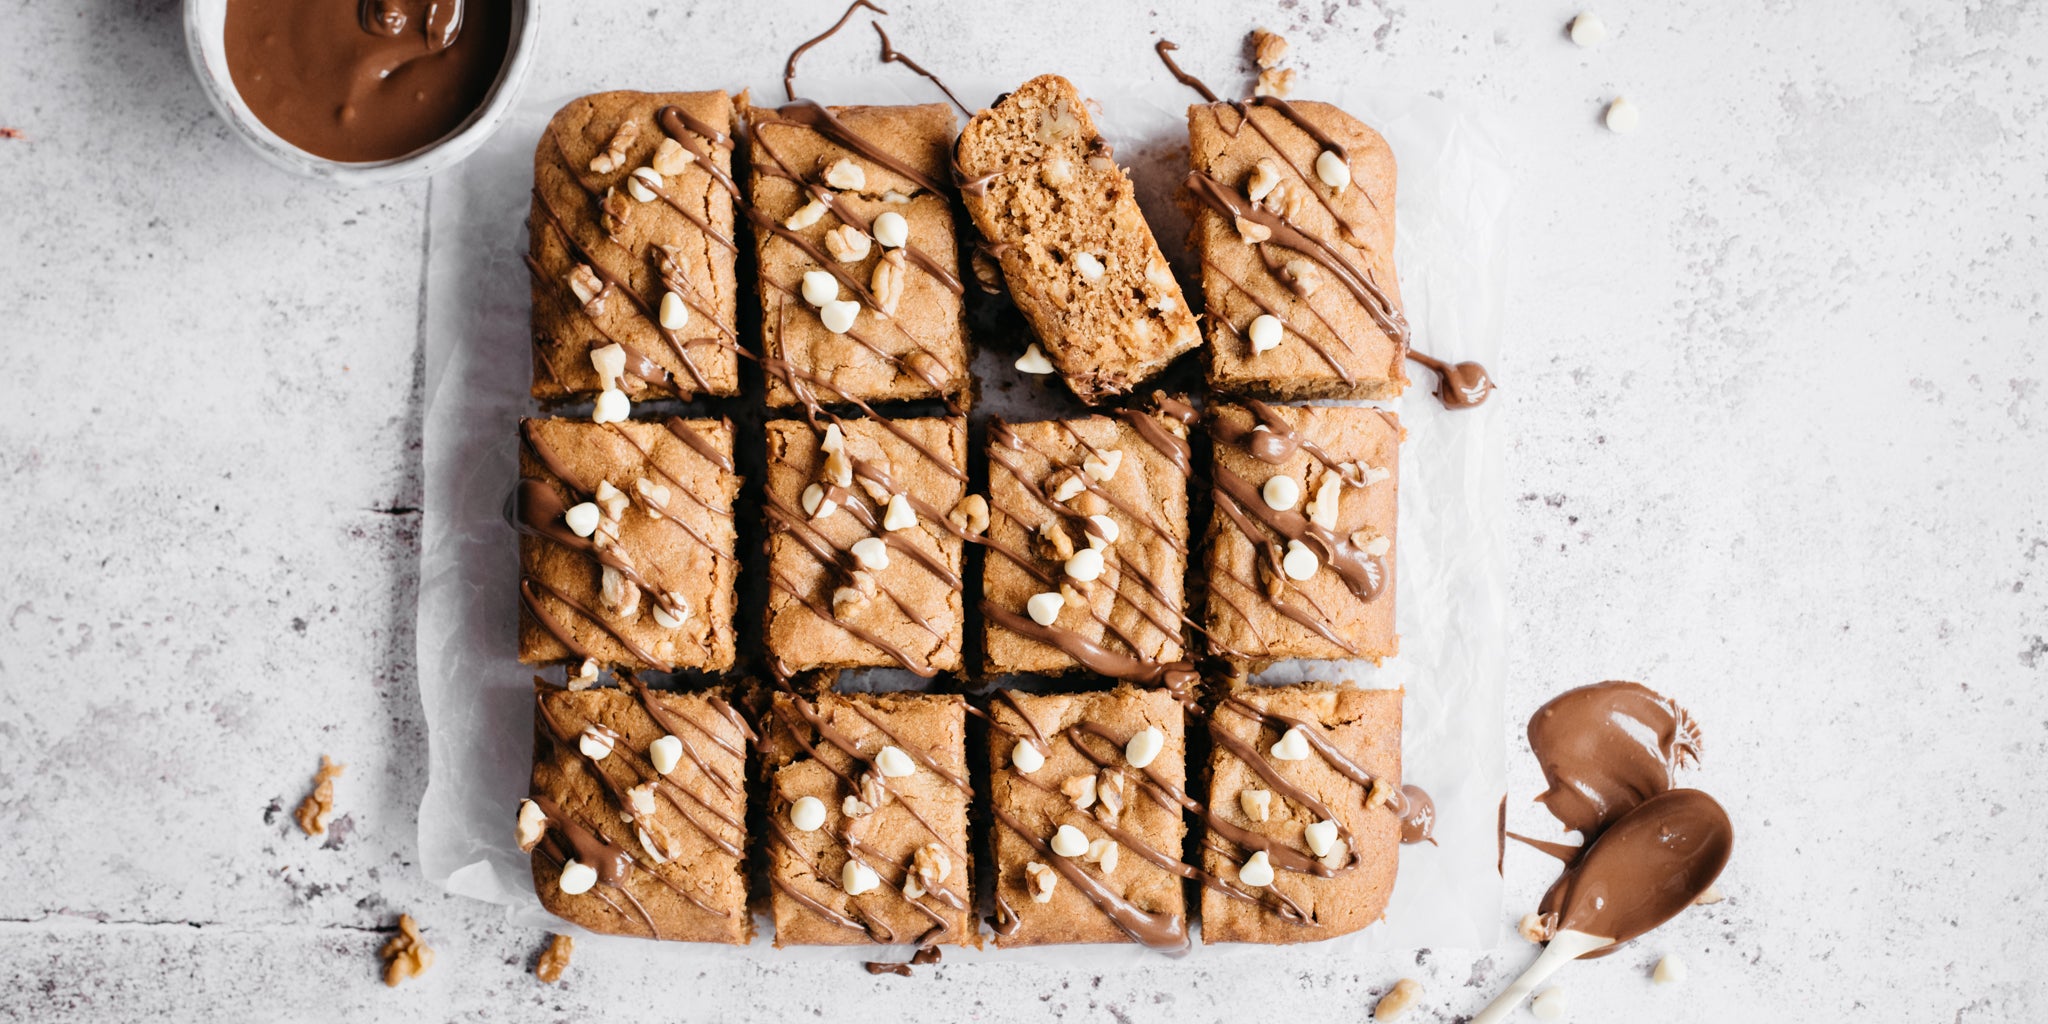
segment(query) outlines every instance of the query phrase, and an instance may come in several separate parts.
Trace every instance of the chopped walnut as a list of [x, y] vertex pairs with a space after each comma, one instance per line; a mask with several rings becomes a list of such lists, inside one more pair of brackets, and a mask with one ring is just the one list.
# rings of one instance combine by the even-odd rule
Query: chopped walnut
[[1557, 924], [1557, 916], [1553, 914], [1543, 914], [1532, 912], [1523, 916], [1518, 923], [1517, 931], [1520, 936], [1529, 942], [1539, 944], [1549, 941], [1554, 934]]
[[1101, 771], [1096, 787], [1097, 803], [1093, 811], [1098, 820], [1113, 824], [1117, 821], [1125, 805], [1125, 779], [1123, 773], [1113, 768]]
[[615, 189], [608, 187], [600, 203], [600, 220], [602, 229], [610, 240], [624, 245], [624, 237], [628, 228], [633, 205], [626, 197]]
[[695, 160], [695, 155], [673, 138], [664, 138], [651, 160], [649, 166], [660, 175], [671, 176], [679, 173]]
[[333, 780], [342, 774], [347, 765], [334, 762], [326, 755], [322, 755], [320, 767], [315, 775], [313, 789], [297, 808], [294, 817], [302, 831], [309, 835], [324, 834], [334, 814], [334, 795]]
[[1422, 996], [1422, 989], [1419, 983], [1412, 979], [1402, 978], [1389, 991], [1382, 996], [1376, 1005], [1373, 1014], [1373, 1020], [1392, 1020], [1410, 1008]]
[[1049, 903], [1058, 882], [1058, 877], [1055, 870], [1040, 862], [1030, 861], [1024, 867], [1027, 890], [1034, 902]]
[[1068, 579], [1061, 582], [1060, 589], [1060, 596], [1065, 607], [1079, 609], [1086, 607], [1089, 602], [1088, 593], [1093, 585], [1075, 580]]
[[538, 844], [545, 833], [547, 818], [533, 800], [522, 800], [518, 811], [515, 836], [518, 847], [523, 852], [530, 853]]
[[[888, 251], [875, 266], [871, 277], [870, 286], [878, 304], [877, 312], [885, 316], [892, 316], [896, 313], [904, 292], [906, 277], [906, 261], [902, 249]], [[866, 256], [866, 247], [863, 243], [861, 256]], [[828, 245], [832, 236], [828, 234]]]
[[630, 619], [639, 610], [640, 588], [616, 568], [606, 565], [601, 568], [600, 597], [604, 607], [622, 618]]
[[551, 937], [549, 945], [541, 954], [535, 968], [535, 977], [543, 983], [552, 984], [557, 983], [568, 967], [573, 953], [573, 940], [569, 935], [556, 934]]
[[1292, 92], [1297, 75], [1293, 68], [1286, 69], [1270, 69], [1261, 71], [1256, 82], [1254, 92], [1256, 97], [1286, 97]]
[[643, 502], [650, 517], [657, 519], [662, 519], [661, 513], [668, 506], [672, 493], [667, 486], [643, 477], [634, 482], [635, 493]]
[[1063, 563], [1074, 555], [1075, 549], [1073, 541], [1062, 523], [1055, 521], [1042, 524], [1033, 534], [1032, 546], [1037, 557], [1050, 561]]
[[1285, 57], [1289, 49], [1289, 42], [1282, 36], [1263, 27], [1251, 32], [1250, 41], [1255, 62], [1261, 69], [1270, 69], [1276, 67]]
[[1280, 548], [1275, 544], [1265, 544], [1260, 547], [1261, 556], [1258, 560], [1258, 573], [1268, 599], [1277, 602], [1284, 596], [1288, 586], [1288, 581], [1283, 567], [1283, 557]]
[[1311, 296], [1320, 287], [1321, 279], [1319, 270], [1308, 259], [1296, 258], [1285, 262], [1281, 269], [1281, 276], [1295, 292], [1304, 297]]
[[879, 808], [890, 802], [892, 794], [886, 787], [880, 774], [875, 771], [863, 772], [858, 781], [858, 800], [871, 808]]
[[948, 522], [956, 528], [967, 534], [978, 536], [986, 531], [990, 523], [990, 511], [986, 498], [980, 495], [970, 494], [962, 499], [948, 515]]
[[1079, 121], [1072, 113], [1065, 99], [1060, 99], [1054, 103], [1052, 107], [1042, 112], [1039, 117], [1039, 126], [1036, 134], [1039, 141], [1048, 143], [1074, 136], [1079, 132]]
[[604, 151], [596, 155], [588, 164], [589, 170], [595, 173], [604, 174], [612, 173], [625, 165], [627, 152], [637, 140], [640, 128], [636, 121], [628, 120], [619, 125]]
[[1275, 184], [1260, 205], [1287, 221], [1297, 221], [1308, 198], [1307, 192], [1298, 185], [1290, 186], [1287, 182], [1283, 181]]
[[576, 263], [565, 277], [565, 281], [587, 314], [594, 317], [603, 313], [606, 284], [589, 265]]
[[1399, 792], [1383, 778], [1374, 778], [1365, 801], [1367, 809], [1376, 809], [1382, 807], [1392, 808]]
[[678, 246], [663, 244], [657, 248], [657, 269], [667, 290], [686, 294], [694, 290], [688, 286], [692, 266], [686, 253]]
[[1049, 158], [1041, 165], [1040, 176], [1045, 185], [1056, 188], [1071, 183], [1073, 179], [1073, 169], [1070, 161], [1062, 156], [1055, 155]]
[[905, 896], [914, 899], [938, 888], [950, 875], [950, 857], [939, 843], [929, 843], [915, 850], [903, 888]]
[[1264, 225], [1243, 217], [1237, 217], [1234, 222], [1235, 228], [1244, 242], [1249, 245], [1253, 245], [1267, 241], [1272, 235], [1271, 229]]
[[861, 261], [869, 255], [872, 243], [870, 237], [851, 225], [842, 224], [828, 230], [824, 237], [824, 247], [833, 258], [842, 263], [852, 263]]
[[1004, 289], [1003, 277], [998, 260], [985, 249], [977, 247], [972, 254], [970, 264], [977, 285], [987, 294], [1000, 294]]
[[417, 925], [409, 914], [402, 914], [398, 923], [399, 933], [387, 941], [379, 951], [386, 962], [384, 978], [386, 985], [396, 987], [400, 982], [417, 976], [433, 964], [434, 950], [425, 944]]
[[1093, 775], [1081, 774], [1071, 776], [1061, 784], [1060, 790], [1076, 810], [1086, 810], [1097, 801], [1097, 778]]
[[835, 589], [832, 596], [832, 610], [835, 618], [844, 621], [852, 614], [869, 605], [870, 596], [851, 586], [843, 586]]

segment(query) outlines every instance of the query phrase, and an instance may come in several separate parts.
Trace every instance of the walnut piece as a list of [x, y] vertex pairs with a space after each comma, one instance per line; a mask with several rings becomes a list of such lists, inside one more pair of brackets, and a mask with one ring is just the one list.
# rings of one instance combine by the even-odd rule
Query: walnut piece
[[425, 944], [418, 927], [409, 914], [402, 914], [398, 923], [399, 933], [387, 941], [380, 950], [380, 955], [386, 962], [384, 978], [386, 985], [396, 987], [400, 982], [417, 976], [433, 964], [434, 950]]
[[915, 850], [903, 889], [906, 898], [916, 899], [929, 892], [934, 890], [950, 876], [950, 857], [939, 843], [929, 843]]
[[987, 530], [990, 522], [990, 511], [986, 498], [980, 495], [970, 494], [962, 499], [948, 515], [948, 522], [956, 528], [970, 535], [979, 536]]
[[824, 245], [829, 254], [837, 261], [843, 263], [859, 262], [867, 257], [871, 250], [871, 238], [852, 225], [842, 224], [826, 231], [824, 238]]
[[648, 165], [659, 174], [665, 177], [674, 175], [679, 173], [695, 160], [695, 156], [674, 138], [664, 138]]
[[606, 148], [589, 162], [588, 167], [590, 171], [601, 174], [609, 174], [624, 166], [627, 152], [638, 138], [639, 126], [636, 121], [628, 120], [619, 125]]
[[551, 984], [557, 983], [568, 967], [573, 953], [573, 938], [567, 935], [555, 934], [539, 958], [534, 972], [537, 979], [544, 983]]
[[1289, 49], [1289, 42], [1282, 36], [1263, 27], [1251, 33], [1250, 40], [1255, 62], [1261, 69], [1270, 69], [1276, 67], [1285, 57]]
[[595, 316], [602, 314], [604, 304], [605, 283], [590, 266], [577, 262], [565, 277], [566, 283], [588, 315]]
[[[870, 286], [878, 304], [877, 312], [885, 316], [893, 316], [897, 310], [904, 292], [906, 276], [906, 259], [901, 249], [891, 250], [876, 264], [871, 277]], [[863, 242], [861, 256], [866, 256], [865, 235], [859, 235]], [[832, 236], [828, 234], [827, 239], [829, 244]]]
[[1235, 228], [1244, 242], [1249, 245], [1253, 245], [1264, 242], [1270, 239], [1272, 233], [1269, 227], [1243, 217], [1237, 217], [1234, 222]]
[[1082, 774], [1069, 777], [1061, 785], [1060, 790], [1076, 810], [1086, 810], [1097, 801], [1097, 778], [1093, 775]]
[[1256, 97], [1286, 97], [1292, 92], [1297, 75], [1293, 68], [1286, 69], [1269, 69], [1261, 72], [1255, 84], [1254, 93]]
[[1376, 1005], [1373, 1014], [1373, 1020], [1392, 1020], [1407, 1010], [1421, 997], [1422, 989], [1419, 983], [1412, 979], [1402, 978], [1389, 991], [1382, 996]]
[[1034, 532], [1032, 544], [1036, 556], [1045, 560], [1063, 563], [1074, 555], [1075, 549], [1072, 539], [1061, 522], [1053, 521], [1042, 525]]
[[1058, 882], [1058, 877], [1055, 870], [1044, 864], [1036, 861], [1029, 861], [1025, 866], [1026, 888], [1034, 902], [1049, 903]]
[[326, 755], [321, 756], [321, 765], [315, 776], [313, 789], [297, 808], [294, 817], [302, 831], [309, 835], [324, 834], [334, 814], [334, 797], [333, 780], [342, 774], [347, 765], [334, 762]]

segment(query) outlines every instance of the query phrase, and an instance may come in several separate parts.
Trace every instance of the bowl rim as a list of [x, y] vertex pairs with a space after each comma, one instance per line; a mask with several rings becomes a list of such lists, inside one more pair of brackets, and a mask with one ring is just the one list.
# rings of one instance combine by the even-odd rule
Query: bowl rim
[[506, 57], [483, 102], [450, 133], [402, 156], [374, 162], [344, 162], [317, 156], [283, 139], [256, 116], [233, 83], [225, 52], [225, 23], [228, 0], [184, 0], [183, 16], [188, 54], [195, 74], [211, 105], [241, 140], [269, 164], [296, 175], [348, 187], [356, 187], [412, 180], [436, 173], [468, 157], [508, 118], [523, 90], [537, 52], [539, 0], [508, 0], [512, 22]]

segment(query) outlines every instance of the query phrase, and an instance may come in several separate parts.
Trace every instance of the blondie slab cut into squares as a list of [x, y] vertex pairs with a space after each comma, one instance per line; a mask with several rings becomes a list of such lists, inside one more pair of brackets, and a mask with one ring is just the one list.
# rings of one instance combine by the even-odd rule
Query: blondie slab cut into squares
[[797, 404], [938, 398], [961, 401], [971, 384], [949, 165], [956, 124], [949, 106], [827, 107], [801, 101], [781, 108], [750, 109], [750, 194], [754, 211], [768, 403], [772, 408]]
[[533, 396], [541, 401], [563, 401], [617, 390], [622, 400], [738, 394], [736, 254], [733, 195], [729, 189], [734, 101], [724, 92], [652, 93], [617, 91], [575, 99], [555, 115], [536, 147], [528, 265], [532, 275]]
[[1048, 695], [1000, 691], [990, 703], [990, 796], [994, 819], [996, 943], [1001, 946], [1134, 941], [1176, 950], [1186, 945], [1186, 911], [1181, 874], [1164, 865], [1182, 860], [1185, 828], [1178, 796], [1186, 790], [1184, 715], [1181, 705], [1165, 690], [1141, 690], [1125, 685], [1113, 691]]
[[1209, 525], [1207, 617], [1211, 654], [1258, 665], [1286, 658], [1369, 658], [1377, 662], [1396, 653], [1395, 550], [1401, 427], [1394, 414], [1372, 408], [1272, 406], [1254, 399], [1243, 405], [1215, 405], [1207, 412], [1213, 447], [1214, 508]]
[[1071, 83], [1055, 74], [1036, 77], [971, 119], [955, 149], [964, 205], [999, 262], [1013, 300], [1035, 331], [1051, 361], [1076, 395], [1091, 404], [1129, 392], [1201, 342], [1195, 318], [1141, 213], [1129, 175], [1115, 161], [1109, 145], [1096, 130], [1086, 104]]
[[1242, 103], [1197, 104], [1188, 110], [1192, 168], [1187, 184], [1196, 213], [1189, 242], [1201, 264], [1209, 336], [1208, 380], [1218, 392], [1281, 399], [1326, 398], [1378, 399], [1398, 395], [1406, 385], [1407, 330], [1394, 263], [1396, 169], [1392, 150], [1376, 131], [1329, 104], [1265, 97]]
[[965, 748], [965, 700], [957, 695], [918, 693], [801, 695], [787, 691], [773, 695], [761, 751], [767, 786], [767, 858], [776, 945], [977, 944], [967, 814], [970, 795]]
[[536, 749], [530, 797], [519, 806], [518, 845], [532, 854], [535, 886], [543, 906], [559, 917], [594, 931], [669, 940], [744, 944], [752, 938], [752, 919], [747, 910], [745, 749], [752, 732], [719, 690], [690, 694], [659, 692], [631, 683], [630, 688], [571, 691], [542, 685], [536, 688]]
[[665, 421], [598, 424], [572, 419], [528, 419], [521, 424], [520, 480], [516, 497], [521, 570], [519, 650], [522, 663], [580, 662], [586, 675], [599, 668], [724, 670], [734, 663], [735, 505], [741, 482], [732, 462], [732, 426], [725, 420], [669, 418]]
[[924, 676], [960, 669], [963, 628], [962, 539], [948, 521], [966, 494], [966, 422], [962, 418], [826, 419], [822, 430], [805, 421], [772, 421], [767, 424], [768, 474], [766, 500], [769, 591], [765, 629], [767, 649], [786, 671], [884, 666], [901, 667]]
[[1084, 668], [1103, 676], [1157, 686], [1185, 654], [1182, 630], [1188, 539], [1184, 423], [1168, 416], [1131, 412], [1122, 415], [1028, 423], [992, 422], [989, 429], [990, 518], [983, 584], [987, 669], [992, 673], [1061, 673]]
[[1401, 691], [1350, 689], [1312, 683], [1278, 687], [1238, 684], [1211, 714], [1210, 825], [1202, 860], [1205, 870], [1235, 890], [1236, 896], [1205, 887], [1201, 904], [1203, 941], [1280, 944], [1321, 940], [1360, 930], [1381, 918], [1395, 881], [1400, 840]]

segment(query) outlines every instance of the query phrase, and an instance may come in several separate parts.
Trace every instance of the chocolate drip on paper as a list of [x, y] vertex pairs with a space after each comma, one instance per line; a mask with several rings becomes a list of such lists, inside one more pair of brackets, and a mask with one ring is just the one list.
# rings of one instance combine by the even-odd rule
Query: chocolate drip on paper
[[1219, 97], [1201, 80], [1182, 69], [1169, 54], [1179, 49], [1177, 44], [1162, 38], [1155, 43], [1155, 51], [1175, 79], [1194, 90], [1206, 101], [1212, 103], [1220, 102]]
[[866, 0], [854, 0], [836, 22], [823, 32], [801, 43], [786, 58], [783, 80], [787, 99], [796, 100], [793, 84], [798, 60], [812, 48], [828, 40], [844, 27], [858, 9], [865, 8], [878, 14], [887, 15], [887, 11]]
[[871, 26], [875, 29], [880, 41], [880, 50], [879, 59], [884, 63], [894, 62], [902, 64], [908, 69], [932, 82], [961, 112], [971, 118], [974, 112], [961, 102], [938, 76], [907, 56], [894, 49], [890, 39], [878, 22], [871, 21]]

